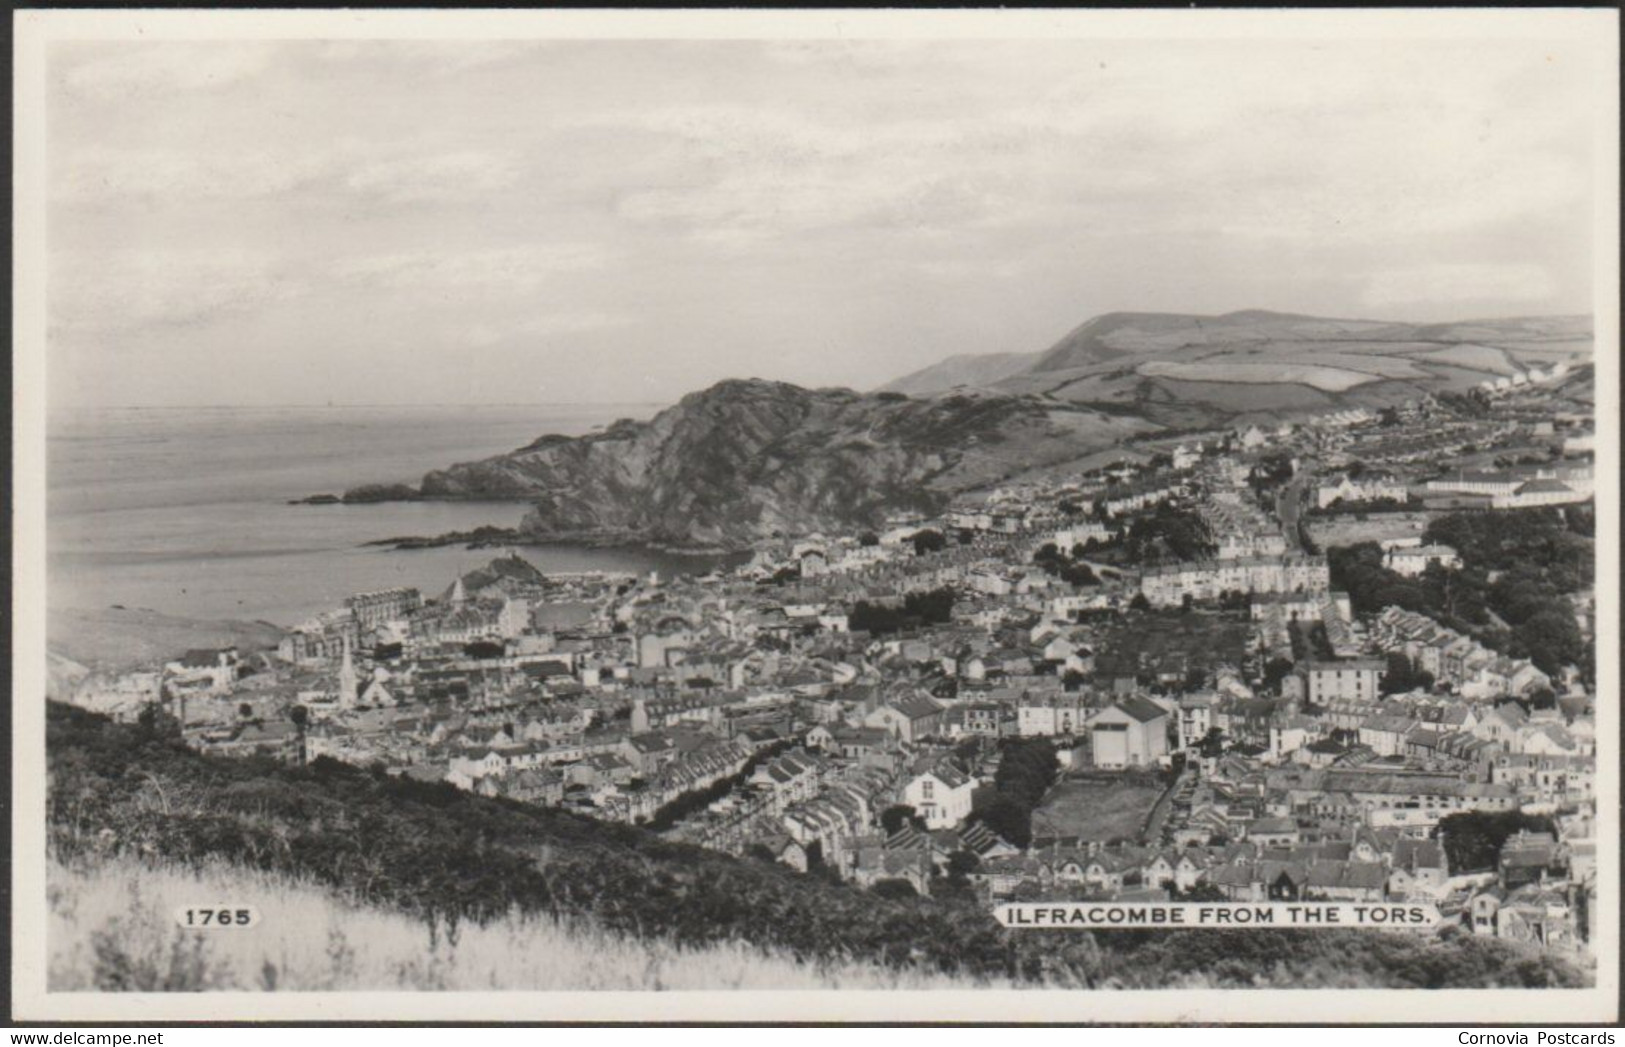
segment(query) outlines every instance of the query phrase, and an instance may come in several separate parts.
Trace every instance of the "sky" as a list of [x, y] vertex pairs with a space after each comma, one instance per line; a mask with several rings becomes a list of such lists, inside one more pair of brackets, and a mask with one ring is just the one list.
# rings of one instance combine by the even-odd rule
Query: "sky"
[[47, 64], [48, 365], [52, 407], [221, 404], [665, 402], [729, 376], [869, 388], [954, 354], [1042, 350], [1092, 315], [1119, 310], [1213, 313], [1258, 308], [1344, 317], [1424, 321], [1591, 311], [1593, 73], [1581, 48], [1531, 41], [225, 41], [54, 42]]

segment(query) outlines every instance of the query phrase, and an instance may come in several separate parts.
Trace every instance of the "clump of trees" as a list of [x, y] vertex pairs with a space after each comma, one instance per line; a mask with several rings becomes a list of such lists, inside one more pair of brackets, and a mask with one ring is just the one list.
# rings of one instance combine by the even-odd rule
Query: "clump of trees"
[[1401, 652], [1390, 652], [1387, 658], [1387, 670], [1379, 686], [1382, 694], [1398, 694], [1415, 690], [1430, 691], [1435, 683], [1435, 679], [1432, 673], [1419, 669], [1411, 659]]
[[1433, 829], [1432, 836], [1442, 842], [1452, 875], [1497, 869], [1500, 851], [1506, 840], [1520, 831], [1556, 833], [1556, 827], [1549, 817], [1514, 811], [1490, 812], [1484, 811], [1469, 811], [1446, 815]]
[[933, 529], [925, 529], [914, 533], [911, 539], [916, 555], [922, 556], [930, 553], [942, 551], [947, 548], [947, 539], [941, 532]]
[[1087, 564], [1075, 562], [1078, 553], [1082, 549], [1075, 549], [1072, 556], [1065, 554], [1053, 543], [1046, 543], [1034, 554], [1033, 562], [1048, 574], [1072, 585], [1079, 586], [1095, 586], [1099, 584], [1099, 580], [1093, 571]]
[[1059, 772], [1059, 759], [1052, 743], [1046, 738], [1007, 739], [1001, 745], [1001, 753], [992, 791], [979, 796], [975, 816], [990, 829], [1018, 847], [1025, 848], [1030, 844], [1032, 814], [1056, 780]]
[[955, 595], [951, 588], [944, 587], [924, 592], [907, 594], [901, 607], [858, 601], [849, 614], [849, 628], [877, 635], [893, 633], [951, 621]]
[[1209, 526], [1204, 518], [1196, 512], [1163, 502], [1150, 513], [1139, 516], [1130, 525], [1119, 541], [1122, 558], [1130, 564], [1150, 564], [1199, 560], [1211, 557], [1216, 549]]

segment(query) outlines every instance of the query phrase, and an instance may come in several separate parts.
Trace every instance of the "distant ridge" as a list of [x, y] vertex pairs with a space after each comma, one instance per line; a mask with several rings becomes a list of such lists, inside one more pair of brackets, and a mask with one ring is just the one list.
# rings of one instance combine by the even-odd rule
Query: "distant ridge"
[[1135, 414], [1162, 425], [1218, 424], [1232, 418], [1289, 416], [1354, 407], [1379, 407], [1429, 394], [1463, 392], [1506, 375], [1563, 362], [1575, 367], [1591, 360], [1593, 334], [1589, 316], [1524, 317], [1423, 324], [1404, 322], [1322, 317], [1260, 309], [1245, 309], [1217, 315], [1134, 312], [1108, 312], [1082, 323], [1045, 350], [983, 357], [954, 357], [890, 382], [883, 389], [921, 397], [978, 390], [1076, 403]]
[[1043, 352], [956, 357], [865, 394], [846, 389], [812, 389], [756, 379], [724, 381], [688, 396], [647, 421], [623, 420], [584, 436], [543, 435], [511, 453], [430, 472], [402, 497], [526, 500], [533, 506], [520, 526], [521, 538], [652, 545], [680, 549], [741, 549], [772, 538], [881, 528], [897, 515], [938, 513], [958, 495], [1071, 464], [1136, 437], [1163, 431], [1241, 425], [1398, 404], [1434, 394], [1465, 391], [1509, 375], [1565, 364], [1584, 397], [1593, 335], [1586, 317], [1552, 317], [1423, 325], [1243, 310], [1218, 316], [1122, 312], [1093, 317]]

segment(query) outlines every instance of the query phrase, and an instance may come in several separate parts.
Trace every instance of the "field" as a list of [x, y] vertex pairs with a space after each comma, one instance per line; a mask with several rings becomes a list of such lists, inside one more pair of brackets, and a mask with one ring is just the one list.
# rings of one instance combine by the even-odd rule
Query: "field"
[[53, 608], [48, 611], [48, 648], [56, 655], [91, 669], [116, 671], [154, 664], [184, 654], [188, 649], [236, 645], [245, 653], [275, 648], [284, 631], [269, 623], [232, 620], [212, 621], [171, 616], [147, 609], [115, 608], [95, 610]]
[[1249, 384], [1305, 384], [1322, 391], [1339, 392], [1375, 379], [1373, 375], [1336, 367], [1288, 361], [1262, 361], [1233, 355], [1188, 362], [1151, 361], [1139, 366], [1139, 373], [1151, 377], [1163, 377], [1196, 382], [1231, 382]]
[[1086, 841], [1105, 841], [1136, 838], [1164, 787], [1153, 774], [1090, 772], [1065, 778], [1054, 787], [1033, 814], [1033, 834], [1036, 839], [1047, 837], [1078, 837]]
[[[200, 869], [114, 859], [49, 866], [48, 979], [50, 991], [621, 990], [782, 989], [931, 989], [993, 987], [997, 985], [855, 963], [815, 964], [734, 942], [684, 949], [659, 940], [636, 941], [607, 933], [586, 922], [511, 914], [484, 925], [464, 924], [452, 934], [396, 912], [350, 903], [313, 884], [214, 862]], [[259, 921], [248, 927], [190, 931], [177, 924], [176, 909], [195, 904], [252, 905]]]
[[1194, 669], [1209, 671], [1221, 664], [1239, 665], [1251, 646], [1250, 623], [1242, 616], [1201, 611], [1142, 613], [1112, 620], [1098, 643], [1097, 672], [1102, 675], [1128, 675], [1166, 673], [1184, 674]]
[[1510, 374], [1519, 369], [1509, 358], [1509, 354], [1502, 349], [1468, 343], [1417, 355], [1420, 360], [1437, 361], [1496, 375]]

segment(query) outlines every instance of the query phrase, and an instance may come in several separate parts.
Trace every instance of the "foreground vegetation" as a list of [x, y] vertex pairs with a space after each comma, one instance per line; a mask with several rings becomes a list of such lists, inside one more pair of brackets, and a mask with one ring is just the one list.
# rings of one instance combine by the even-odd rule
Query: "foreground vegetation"
[[[821, 979], [854, 969], [986, 984], [1008, 981], [1066, 987], [1271, 986], [1467, 987], [1581, 985], [1585, 975], [1560, 959], [1458, 934], [1427, 939], [1367, 932], [1011, 932], [997, 925], [985, 907], [969, 900], [886, 898], [756, 859], [738, 859], [663, 839], [644, 830], [470, 794], [323, 760], [298, 768], [194, 754], [158, 722], [127, 726], [53, 702], [48, 715], [49, 817], [52, 850], [63, 867], [89, 877], [110, 862], [132, 862], [168, 875], [223, 866], [327, 892], [343, 905], [385, 912], [401, 927], [416, 926], [419, 942], [459, 943], [517, 927], [579, 929], [667, 958], [718, 949], [778, 958]], [[138, 958], [146, 948], [140, 929], [91, 919], [80, 935], [102, 931], [109, 948]], [[81, 978], [95, 972], [94, 947], [69, 963]]]
[[[400, 913], [347, 902], [331, 891], [281, 875], [214, 863], [195, 868], [118, 858], [49, 867], [48, 980], [52, 991], [622, 990], [775, 989], [942, 989], [975, 987], [948, 977], [860, 964], [810, 964], [734, 941], [692, 949], [609, 934], [585, 921], [562, 921], [512, 912], [485, 924], [464, 926], [454, 935], [439, 933]], [[178, 925], [174, 912], [185, 905], [220, 903], [254, 905], [259, 921], [247, 929], [185, 930]]]

